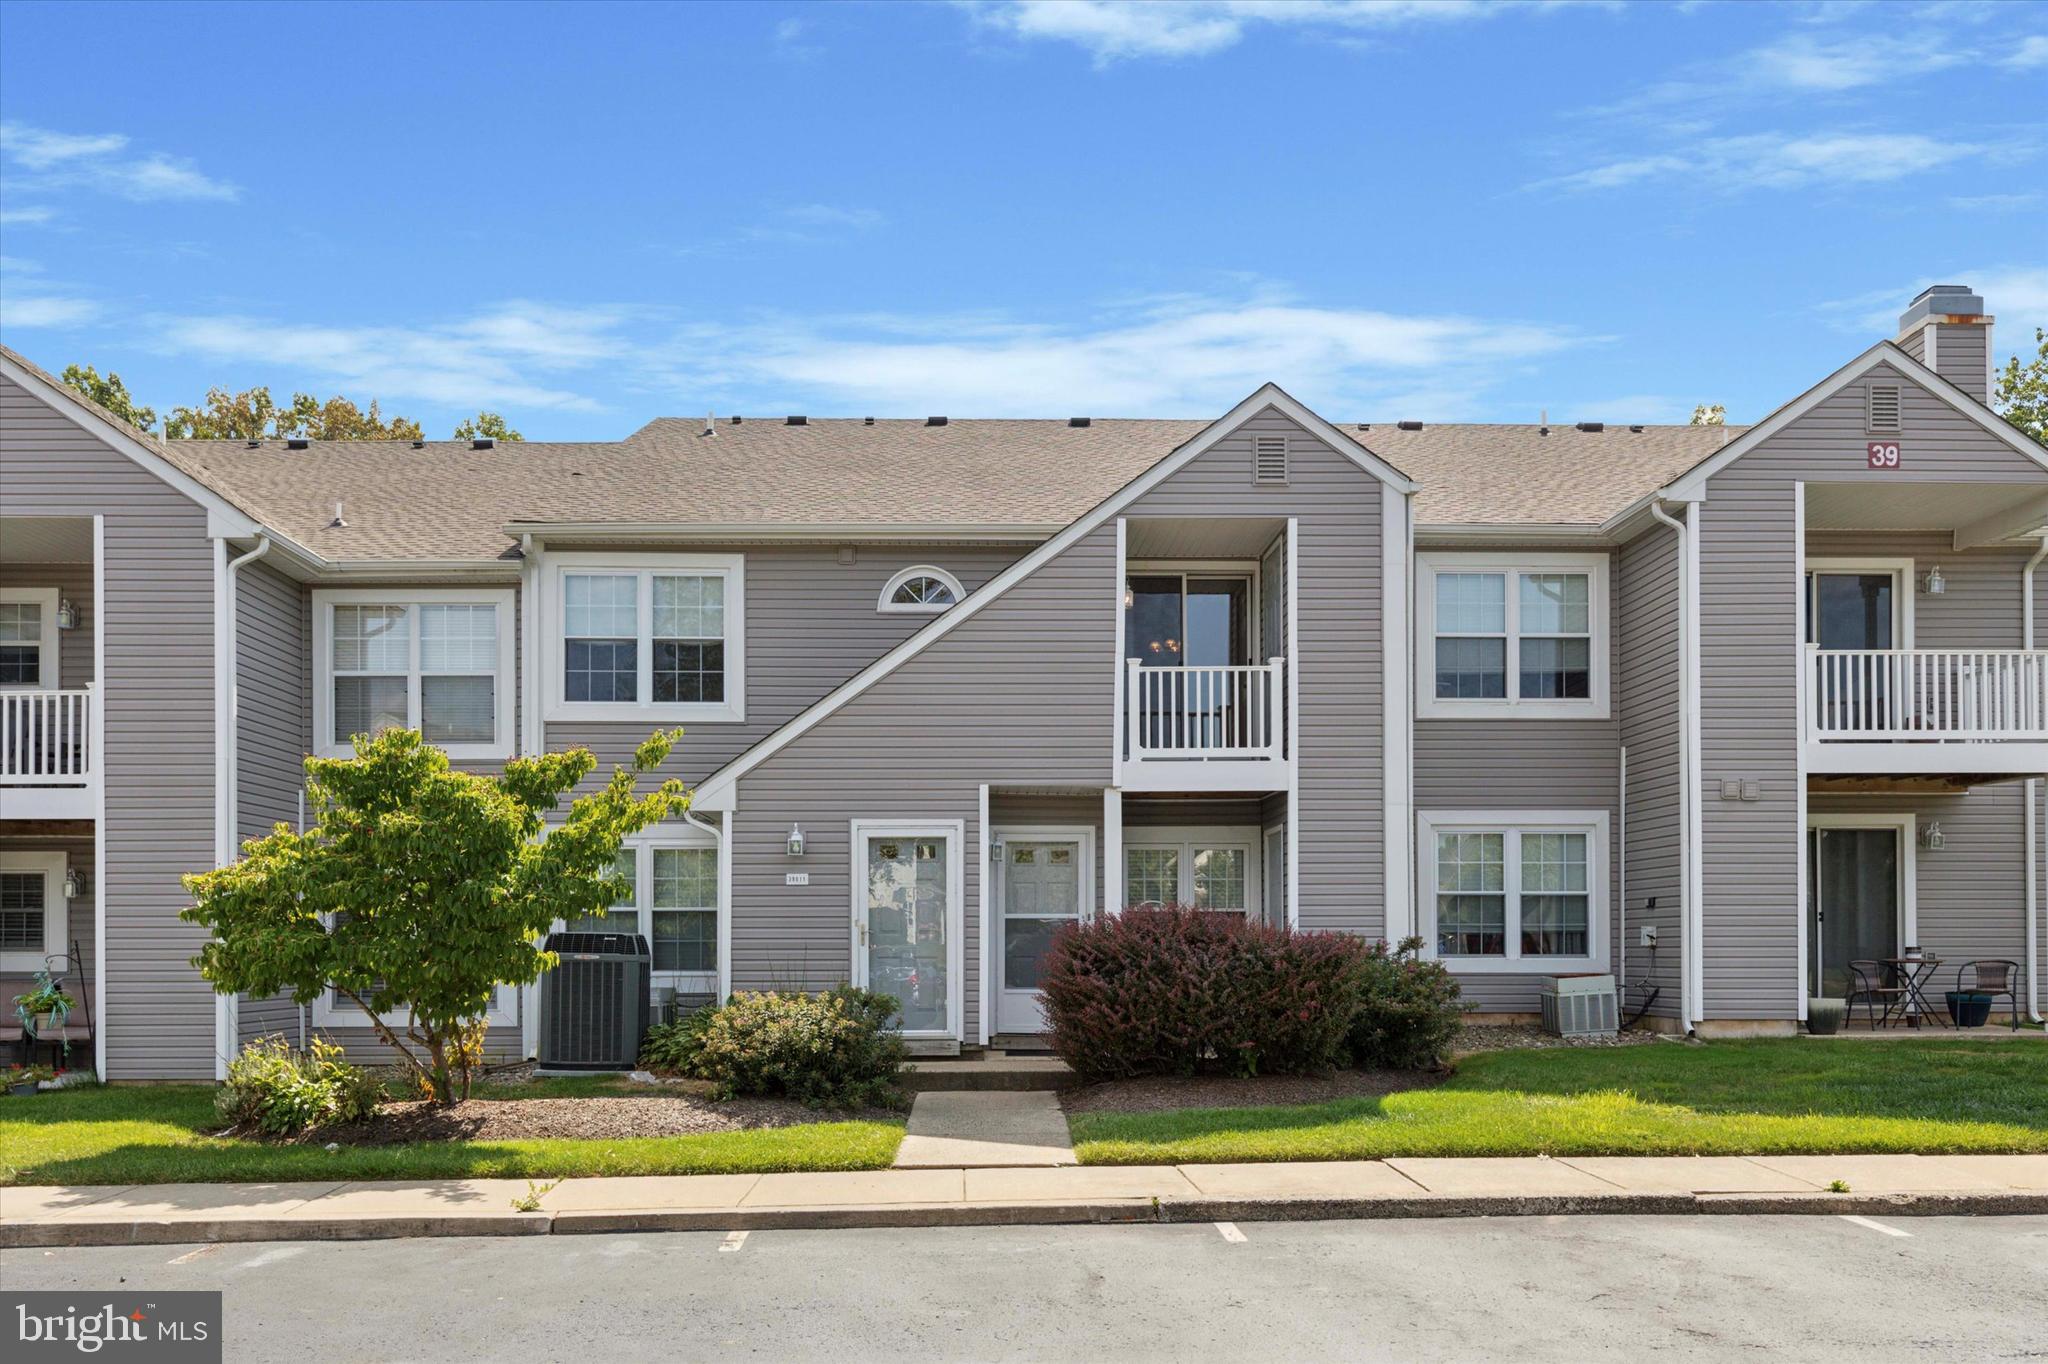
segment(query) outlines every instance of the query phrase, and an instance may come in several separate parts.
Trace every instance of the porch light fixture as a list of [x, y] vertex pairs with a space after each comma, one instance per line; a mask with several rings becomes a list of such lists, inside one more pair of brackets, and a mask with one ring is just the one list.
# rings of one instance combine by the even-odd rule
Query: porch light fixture
[[1930, 821], [1922, 834], [1920, 841], [1923, 848], [1930, 851], [1941, 851], [1945, 845], [1945, 839], [1938, 821]]
[[1922, 586], [1925, 595], [1945, 595], [1946, 581], [1938, 565], [1932, 566], [1924, 577]]
[[76, 608], [69, 600], [60, 600], [56, 613], [56, 624], [60, 630], [74, 630], [78, 624], [78, 613]]
[[804, 855], [805, 846], [803, 833], [799, 824], [793, 824], [786, 845], [787, 855], [791, 857], [800, 857]]
[[68, 868], [63, 877], [63, 893], [66, 899], [77, 899], [82, 897], [86, 892], [85, 876], [75, 868]]

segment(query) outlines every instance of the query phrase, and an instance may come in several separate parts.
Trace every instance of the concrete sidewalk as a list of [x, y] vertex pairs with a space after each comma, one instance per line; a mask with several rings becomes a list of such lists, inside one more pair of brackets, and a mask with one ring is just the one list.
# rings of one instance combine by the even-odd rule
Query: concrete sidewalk
[[1500, 1158], [1159, 1166], [897, 1169], [863, 1172], [572, 1179], [546, 1190], [536, 1212], [512, 1206], [530, 1192], [524, 1180], [0, 1188], [0, 1247], [493, 1235], [673, 1230], [1256, 1220], [1586, 1213], [2048, 1213], [2048, 1155], [1960, 1156], [1846, 1155], [1841, 1156]]

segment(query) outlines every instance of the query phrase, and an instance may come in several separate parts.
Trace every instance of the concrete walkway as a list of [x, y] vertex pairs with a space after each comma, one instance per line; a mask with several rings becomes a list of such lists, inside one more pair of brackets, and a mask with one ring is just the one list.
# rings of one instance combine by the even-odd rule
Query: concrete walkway
[[900, 1169], [1072, 1166], [1078, 1163], [1065, 1117], [1054, 1092], [918, 1092], [908, 1118], [906, 1134], [893, 1164]]
[[2048, 1155], [1960, 1156], [1848, 1155], [1828, 1156], [1434, 1159], [1217, 1165], [898, 1169], [864, 1172], [571, 1179], [546, 1189], [535, 1212], [513, 1207], [530, 1192], [524, 1180], [0, 1188], [0, 1246], [14, 1247], [762, 1228], [1280, 1220], [1583, 1213], [2048, 1213]]

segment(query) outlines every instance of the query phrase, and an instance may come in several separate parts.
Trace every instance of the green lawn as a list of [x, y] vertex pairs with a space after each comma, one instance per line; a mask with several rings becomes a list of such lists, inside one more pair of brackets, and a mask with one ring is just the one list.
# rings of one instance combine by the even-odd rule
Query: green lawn
[[[688, 1136], [610, 1140], [519, 1140], [429, 1143], [384, 1147], [283, 1146], [205, 1135], [218, 1128], [211, 1085], [84, 1088], [49, 1092], [30, 1098], [0, 1098], [0, 1184], [126, 1184], [130, 1183], [579, 1176], [875, 1169], [889, 1166], [904, 1133], [901, 1121], [826, 1121], [786, 1128]], [[549, 1081], [545, 1092], [523, 1086], [517, 1093], [540, 1098], [609, 1091], [606, 1080]], [[478, 1097], [513, 1097], [514, 1090], [491, 1090]]]
[[2048, 1152], [2048, 1045], [2025, 1036], [2010, 1042], [1899, 1041], [1823, 1043], [1795, 1039], [1602, 1049], [1548, 1049], [1484, 1053], [1464, 1058], [1449, 1081], [1438, 1088], [1314, 1105], [1140, 1114], [1082, 1113], [1069, 1120], [1078, 1155], [1084, 1164], [1350, 1159], [1408, 1156], [1902, 1152]]

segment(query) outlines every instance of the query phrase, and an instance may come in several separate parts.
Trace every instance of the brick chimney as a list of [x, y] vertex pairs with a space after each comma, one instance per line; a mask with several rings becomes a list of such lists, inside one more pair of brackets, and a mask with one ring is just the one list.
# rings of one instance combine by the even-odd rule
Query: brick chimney
[[1900, 318], [1897, 341], [1902, 349], [1981, 402], [1988, 402], [1991, 384], [1993, 318], [1985, 312], [1984, 300], [1965, 285], [1933, 285], [1920, 293]]

